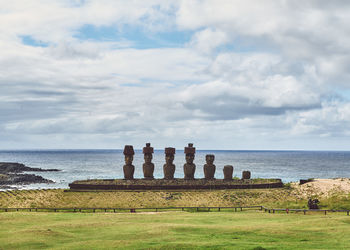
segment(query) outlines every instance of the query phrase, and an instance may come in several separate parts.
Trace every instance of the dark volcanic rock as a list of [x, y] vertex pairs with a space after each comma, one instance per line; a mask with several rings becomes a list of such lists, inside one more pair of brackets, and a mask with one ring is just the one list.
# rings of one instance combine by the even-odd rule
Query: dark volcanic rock
[[61, 171], [57, 169], [50, 169], [32, 168], [20, 163], [4, 162], [0, 162], [0, 188], [6, 189], [10, 188], [6, 185], [24, 185], [38, 183], [53, 183], [53, 181], [51, 180], [46, 179], [41, 176], [36, 175], [32, 174], [22, 174], [22, 172], [27, 171], [27, 172], [31, 171], [36, 172], [57, 171]]
[[242, 174], [242, 179], [246, 180], [251, 178], [251, 172], [249, 171], [243, 171]]
[[0, 180], [0, 185], [23, 185], [37, 183], [53, 183], [53, 181], [51, 180], [46, 179], [41, 176], [39, 176], [32, 174], [9, 174], [4, 177], [4, 174]]
[[42, 172], [53, 171], [61, 171], [58, 169], [48, 169], [36, 168], [32, 168], [20, 163], [4, 162], [0, 162], [0, 172], [1, 174], [14, 173], [21, 173], [25, 171], [33, 171], [37, 172], [42, 171]]
[[234, 169], [232, 165], [225, 165], [223, 169], [224, 177], [225, 180], [232, 180], [233, 176], [233, 169]]
[[73, 181], [75, 182], [69, 184], [71, 190], [185, 190], [208, 189], [241, 189], [264, 188], [279, 188], [283, 187], [282, 179], [251, 179], [249, 180], [233, 179], [231, 175], [231, 180], [215, 179], [208, 180], [204, 179], [187, 180], [185, 179], [174, 179], [170, 180], [164, 179], [155, 179], [151, 180], [145, 179], [135, 179], [131, 180], [119, 179], [104, 179]]

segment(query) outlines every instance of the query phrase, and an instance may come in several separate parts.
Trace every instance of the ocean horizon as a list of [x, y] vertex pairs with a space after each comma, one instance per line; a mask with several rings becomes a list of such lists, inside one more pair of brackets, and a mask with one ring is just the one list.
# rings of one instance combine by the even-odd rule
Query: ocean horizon
[[[214, 154], [216, 169], [215, 177], [219, 179], [223, 178], [223, 174], [222, 170], [225, 165], [234, 165], [234, 176], [240, 178], [243, 170], [250, 170], [253, 178], [280, 178], [284, 182], [297, 181], [301, 179], [314, 178], [350, 178], [350, 151], [291, 150], [197, 150], [195, 158], [196, 169], [195, 178], [204, 178], [203, 168], [206, 154]], [[123, 173], [124, 157], [122, 149], [18, 149], [16, 150], [0, 150], [0, 162], [15, 162], [22, 163], [30, 167], [34, 167], [48, 169], [56, 168], [62, 170], [59, 172], [32, 172], [35, 174], [40, 175], [55, 182], [50, 184], [34, 184], [16, 187], [21, 189], [52, 188], [68, 188], [68, 184], [76, 180], [91, 179], [112, 179], [123, 178]], [[155, 149], [153, 156], [153, 162], [155, 165], [154, 178], [163, 178], [164, 149]], [[176, 166], [175, 178], [183, 178], [183, 165], [185, 162], [185, 157], [183, 149], [177, 149], [174, 162]], [[135, 168], [134, 178], [143, 178], [142, 168], [143, 158], [142, 149], [136, 149], [133, 164]]]

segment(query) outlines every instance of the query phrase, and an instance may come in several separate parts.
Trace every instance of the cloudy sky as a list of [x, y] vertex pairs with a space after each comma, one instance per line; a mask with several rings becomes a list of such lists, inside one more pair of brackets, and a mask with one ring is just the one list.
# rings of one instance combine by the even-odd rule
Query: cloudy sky
[[0, 0], [0, 149], [122, 148], [124, 144], [131, 144], [140, 149], [148, 140], [157, 148], [172, 146], [180, 148], [192, 141], [198, 149], [288, 149], [311, 150], [350, 150], [350, 1], [270, 1], [266, 0], [246, 1], [144, 1], [88, 0], [16, 1]]

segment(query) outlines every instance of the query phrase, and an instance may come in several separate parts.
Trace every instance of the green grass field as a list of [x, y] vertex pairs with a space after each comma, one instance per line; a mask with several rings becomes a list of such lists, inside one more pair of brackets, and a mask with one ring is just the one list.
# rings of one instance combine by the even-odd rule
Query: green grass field
[[[343, 213], [328, 213], [325, 217], [324, 213], [292, 213], [288, 214], [282, 213], [271, 214], [260, 211], [244, 211], [235, 212], [228, 210], [217, 212], [196, 212], [192, 209], [186, 212], [177, 211], [132, 213], [105, 213], [101, 210], [97, 213], [45, 212], [0, 212], [0, 249], [109, 249], [114, 248], [145, 249], [204, 248], [213, 249], [350, 249], [350, 217]], [[55, 190], [19, 190], [0, 192], [0, 207], [16, 208], [75, 208], [99, 207], [110, 208], [160, 208], [188, 206], [192, 207], [261, 205], [272, 208], [307, 208], [307, 197], [297, 189], [288, 187], [272, 189], [194, 191], [126, 191], [104, 192], [65, 192], [61, 189]], [[350, 209], [350, 194], [338, 192], [330, 196], [317, 197], [321, 202], [321, 208], [330, 209]]]
[[0, 249], [40, 249], [44, 248], [57, 249], [105, 249], [116, 248], [139, 249], [143, 248], [156, 249], [188, 248], [229, 249], [348, 249], [350, 245], [350, 217], [343, 214], [332, 214], [325, 216], [319, 213], [306, 215], [298, 214], [271, 214], [258, 211], [245, 211], [243, 212], [169, 212], [124, 214], [104, 213], [48, 213], [44, 212], [32, 213], [18, 212], [0, 213]]

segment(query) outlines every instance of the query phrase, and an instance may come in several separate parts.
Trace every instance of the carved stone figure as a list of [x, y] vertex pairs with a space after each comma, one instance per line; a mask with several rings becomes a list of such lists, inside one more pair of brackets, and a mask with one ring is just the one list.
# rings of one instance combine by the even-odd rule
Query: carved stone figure
[[185, 147], [184, 152], [186, 155], [186, 165], [185, 163], [183, 167], [184, 169], [184, 179], [187, 180], [193, 180], [196, 167], [197, 166], [193, 163], [195, 156], [195, 148], [191, 142], [190, 144], [189, 142], [188, 147]]
[[243, 171], [242, 174], [242, 179], [250, 179], [251, 177], [251, 172], [249, 171]]
[[124, 153], [125, 157], [125, 165], [123, 166], [124, 178], [125, 179], [134, 179], [134, 176], [133, 178], [135, 168], [132, 164], [133, 160], [134, 150], [132, 145], [125, 145], [123, 153]]
[[165, 148], [165, 158], [166, 164], [163, 165], [164, 179], [174, 179], [175, 167], [174, 163], [173, 165], [175, 150], [175, 148], [169, 147], [167, 148]]
[[144, 178], [147, 179], [154, 179], [153, 172], [154, 174], [154, 163], [153, 165], [152, 160], [153, 156], [152, 155], [154, 151], [153, 148], [150, 143], [146, 143], [146, 147], [143, 148], [143, 151], [145, 163], [143, 165], [143, 170]]
[[224, 179], [225, 180], [232, 180], [233, 176], [233, 166], [231, 165], [225, 165], [223, 169]]
[[216, 170], [216, 166], [213, 164], [215, 157], [213, 154], [207, 154], [206, 157], [206, 163], [203, 168], [204, 172], [205, 179], [214, 179], [214, 175]]

